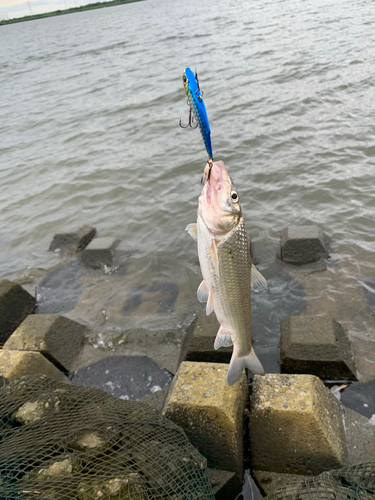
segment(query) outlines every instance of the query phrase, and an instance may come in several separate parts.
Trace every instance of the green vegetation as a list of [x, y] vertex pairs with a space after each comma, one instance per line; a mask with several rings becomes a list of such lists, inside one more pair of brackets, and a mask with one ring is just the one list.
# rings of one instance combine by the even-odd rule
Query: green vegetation
[[140, 0], [111, 0], [113, 1], [96, 2], [85, 5], [78, 7], [71, 8], [64, 10], [58, 10], [51, 12], [20, 17], [7, 20], [1, 20], [0, 25], [2, 25], [20, 22], [61, 15], [88, 10], [106, 7], [128, 3], [138, 1]]

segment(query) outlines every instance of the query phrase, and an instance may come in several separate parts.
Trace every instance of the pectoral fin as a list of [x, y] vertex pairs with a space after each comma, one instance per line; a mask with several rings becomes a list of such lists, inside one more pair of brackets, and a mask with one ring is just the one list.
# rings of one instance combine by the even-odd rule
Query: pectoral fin
[[216, 350], [220, 348], [221, 347], [229, 347], [233, 345], [233, 342], [230, 334], [229, 334], [224, 330], [222, 326], [221, 326], [217, 334], [214, 344], [214, 349]]
[[208, 302], [209, 296], [209, 290], [204, 280], [203, 280], [198, 288], [197, 293], [197, 297], [200, 302]]
[[206, 315], [210, 315], [213, 312], [214, 308], [214, 292], [211, 290], [209, 293], [209, 295], [206, 307]]
[[209, 248], [209, 252], [215, 271], [216, 275], [219, 276], [219, 267], [217, 249], [217, 243], [215, 239], [214, 238], [211, 240], [211, 244]]
[[268, 287], [268, 284], [266, 280], [256, 267], [252, 263], [251, 270], [251, 288], [254, 290], [260, 290]]
[[196, 242], [197, 238], [197, 223], [191, 223], [187, 225], [185, 229], [189, 234]]

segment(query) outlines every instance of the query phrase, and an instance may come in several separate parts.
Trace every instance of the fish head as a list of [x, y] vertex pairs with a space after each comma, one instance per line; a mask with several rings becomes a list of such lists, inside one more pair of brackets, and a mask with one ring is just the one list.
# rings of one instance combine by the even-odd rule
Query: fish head
[[223, 162], [221, 161], [215, 162], [209, 161], [206, 166], [204, 172], [205, 184], [202, 193], [199, 199], [199, 205], [198, 212], [209, 230], [213, 233], [219, 235], [224, 235], [237, 225], [242, 214], [239, 195], [229, 175]]
[[189, 96], [188, 92], [190, 88], [190, 90], [194, 93], [198, 90], [198, 87], [195, 76], [191, 69], [187, 67], [182, 76], [182, 78], [185, 90], [187, 96]]

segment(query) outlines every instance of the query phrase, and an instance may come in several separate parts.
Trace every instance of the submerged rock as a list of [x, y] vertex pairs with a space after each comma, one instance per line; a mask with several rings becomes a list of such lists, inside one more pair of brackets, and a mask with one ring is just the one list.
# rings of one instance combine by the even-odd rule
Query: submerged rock
[[300, 265], [318, 261], [321, 258], [328, 258], [328, 246], [322, 234], [316, 225], [312, 225], [310, 226], [291, 226], [282, 230], [281, 235], [281, 260], [287, 263]]
[[73, 384], [94, 387], [98, 387], [115, 396], [125, 399], [136, 400], [161, 390], [168, 386], [172, 380], [172, 375], [147, 356], [112, 356], [99, 361], [89, 366], [75, 371], [70, 377]]

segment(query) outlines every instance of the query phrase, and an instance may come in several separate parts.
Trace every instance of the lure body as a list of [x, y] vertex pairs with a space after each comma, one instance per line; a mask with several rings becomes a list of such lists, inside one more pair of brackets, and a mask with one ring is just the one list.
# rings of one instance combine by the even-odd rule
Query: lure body
[[199, 87], [199, 84], [196, 77], [189, 67], [185, 71], [183, 74], [183, 81], [185, 90], [190, 108], [192, 109], [195, 117], [198, 122], [209, 158], [212, 159], [213, 157], [211, 141], [211, 133], [206, 110], [203, 100], [203, 94]]

